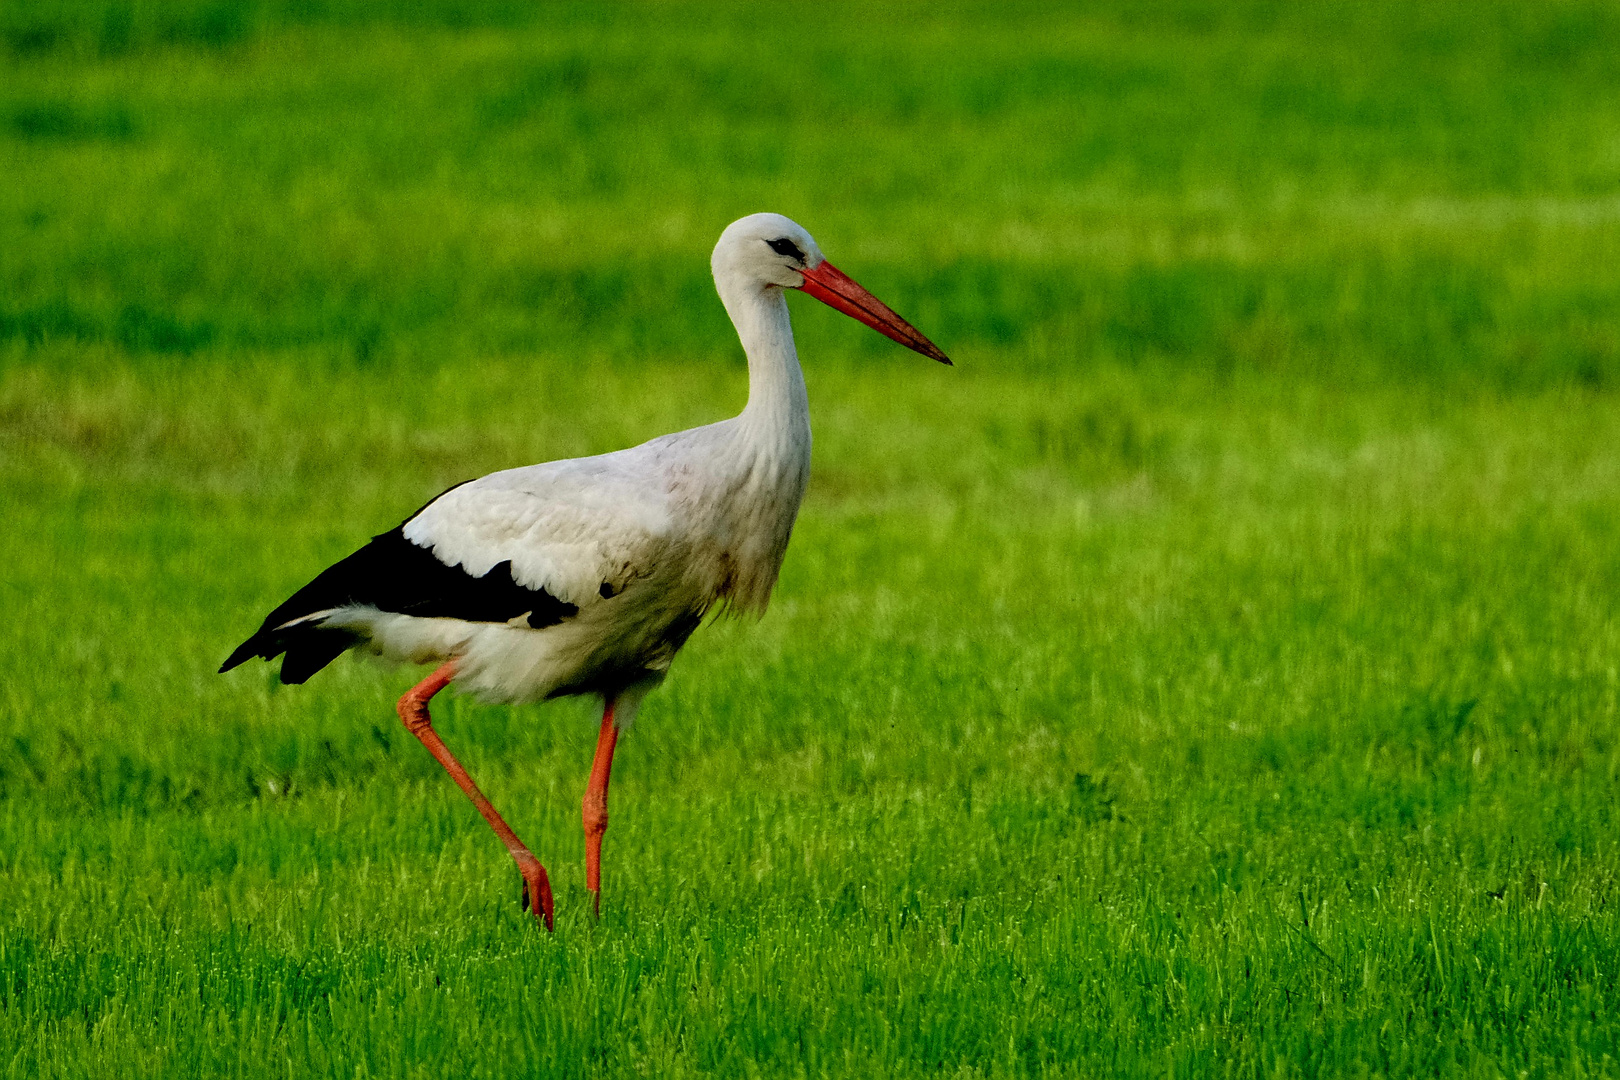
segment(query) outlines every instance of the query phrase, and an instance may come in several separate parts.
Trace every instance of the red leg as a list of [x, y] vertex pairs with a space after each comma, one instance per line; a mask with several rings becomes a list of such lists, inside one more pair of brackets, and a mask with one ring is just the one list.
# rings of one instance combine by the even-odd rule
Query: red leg
[[428, 707], [430, 699], [450, 682], [455, 675], [456, 661], [445, 664], [403, 696], [398, 702], [397, 709], [407, 729], [421, 741], [469, 798], [511, 853], [525, 882], [525, 904], [533, 903], [536, 913], [550, 932], [553, 925], [553, 900], [546, 871], [539, 861], [504, 821], [433, 729]]
[[616, 699], [610, 697], [605, 701], [603, 718], [589, 782], [582, 803], [582, 818], [586, 841], [586, 885], [593, 895], [593, 915], [600, 918], [600, 859], [602, 840], [608, 824], [608, 791], [613, 755], [619, 730], [615, 720]]

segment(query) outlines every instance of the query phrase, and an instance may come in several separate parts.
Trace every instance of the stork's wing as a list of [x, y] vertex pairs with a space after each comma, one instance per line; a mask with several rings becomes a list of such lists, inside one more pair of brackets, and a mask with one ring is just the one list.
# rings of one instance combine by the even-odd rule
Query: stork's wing
[[659, 562], [670, 532], [669, 511], [662, 492], [649, 486], [648, 478], [623, 468], [612, 456], [557, 462], [494, 474], [448, 490], [402, 524], [326, 570], [268, 615], [260, 629], [234, 652], [221, 668], [223, 672], [256, 655], [268, 660], [285, 651], [281, 680], [300, 683], [362, 639], [352, 628], [325, 626], [324, 621], [338, 610], [359, 606], [425, 618], [454, 618], [472, 622], [523, 622], [538, 630], [577, 615], [581, 607], [611, 597]]
[[431, 550], [438, 560], [479, 578], [510, 563], [509, 575], [518, 588], [542, 591], [575, 608], [621, 591], [631, 578], [648, 572], [658, 561], [673, 530], [667, 498], [645, 473], [621, 467], [615, 454], [506, 471], [451, 489], [401, 526], [406, 540]]

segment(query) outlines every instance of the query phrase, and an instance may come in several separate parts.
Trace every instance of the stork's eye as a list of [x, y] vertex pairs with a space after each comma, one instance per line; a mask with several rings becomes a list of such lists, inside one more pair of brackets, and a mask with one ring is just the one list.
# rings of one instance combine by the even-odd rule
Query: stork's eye
[[783, 238], [767, 241], [768, 246], [778, 254], [796, 259], [802, 263], [805, 259], [805, 255], [797, 245], [790, 239]]

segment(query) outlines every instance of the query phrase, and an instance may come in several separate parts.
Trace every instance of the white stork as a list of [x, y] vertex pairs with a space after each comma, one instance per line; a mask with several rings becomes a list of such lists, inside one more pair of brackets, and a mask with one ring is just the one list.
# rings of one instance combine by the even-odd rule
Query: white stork
[[587, 886], [600, 913], [600, 845], [607, 826], [608, 783], [616, 739], [646, 693], [662, 681], [677, 651], [716, 603], [762, 614], [774, 587], [808, 477], [812, 445], [806, 392], [783, 290], [800, 289], [933, 360], [950, 360], [913, 327], [830, 263], [804, 228], [778, 214], [760, 213], [733, 222], [718, 240], [711, 262], [715, 284], [747, 354], [750, 390], [746, 408], [732, 419], [668, 435], [615, 453], [506, 470], [450, 488], [394, 529], [329, 568], [275, 609], [219, 670], [283, 654], [281, 681], [300, 684], [348, 649], [360, 647], [394, 660], [438, 666], [397, 702], [402, 721], [449, 773], [508, 847], [524, 879], [523, 899], [551, 929], [554, 903], [545, 869], [496, 811], [430, 725], [429, 701], [451, 681], [487, 700], [518, 703], [576, 694], [596, 694], [604, 701], [599, 741], [581, 809], [587, 845]]

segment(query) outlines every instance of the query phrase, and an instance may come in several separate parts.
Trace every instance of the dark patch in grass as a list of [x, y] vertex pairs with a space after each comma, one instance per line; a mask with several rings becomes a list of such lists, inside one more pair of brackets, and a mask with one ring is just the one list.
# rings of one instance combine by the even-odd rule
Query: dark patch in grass
[[12, 53], [33, 58], [64, 51], [103, 57], [117, 57], [171, 46], [219, 50], [245, 42], [267, 31], [302, 25], [356, 25], [388, 23], [457, 29], [516, 26], [534, 22], [544, 14], [532, 4], [464, 0], [411, 3], [398, 0], [177, 0], [156, 4], [127, 0], [93, 0], [84, 4], [64, 0], [42, 0], [38, 3], [16, 3], [0, 14], [0, 40]]
[[16, 311], [0, 310], [0, 340], [22, 339], [31, 345], [39, 345], [49, 340], [63, 338], [81, 341], [96, 341], [100, 335], [99, 326], [76, 309], [59, 301], [53, 301]]
[[488, 96], [479, 107], [486, 125], [496, 127], [519, 123], [544, 110], [554, 109], [565, 103], [581, 98], [591, 83], [591, 69], [589, 61], [582, 55], [573, 55], [539, 63], [514, 80], [514, 85]]
[[36, 57], [64, 51], [103, 57], [118, 57], [162, 47], [191, 47], [215, 50], [232, 46], [253, 36], [261, 23], [262, 7], [251, 0], [182, 0], [173, 3], [144, 4], [117, 0], [85, 4], [51, 3], [17, 5], [0, 18], [11, 25], [0, 26], [0, 38], [15, 54]]
[[1614, 62], [1613, 43], [1620, 34], [1620, 13], [1612, 7], [1580, 7], [1572, 5], [1547, 9], [1535, 25], [1524, 27], [1507, 40], [1509, 54], [1516, 63], [1534, 68], [1547, 68], [1562, 73], [1581, 66]]
[[192, 353], [213, 343], [217, 337], [215, 327], [207, 321], [190, 321], [137, 304], [127, 304], [112, 318], [93, 316], [63, 301], [53, 301], [15, 311], [0, 310], [0, 341], [20, 339], [36, 347], [50, 341], [64, 339], [85, 342], [112, 341], [130, 353]]
[[59, 27], [51, 25], [27, 25], [7, 28], [0, 30], [0, 38], [11, 52], [23, 56], [33, 56], [49, 53], [57, 47], [62, 37]]
[[1070, 795], [1070, 808], [1076, 818], [1088, 825], [1116, 819], [1115, 797], [1106, 778], [1099, 780], [1085, 773], [1076, 773]]
[[1145, 354], [1186, 355], [1211, 348], [1225, 326], [1251, 321], [1260, 304], [1260, 283], [1253, 276], [1236, 274], [1222, 268], [1186, 265], [1168, 268], [1139, 267], [1116, 283], [1109, 314], [1102, 328], [1103, 338], [1115, 346], [1125, 358], [1138, 359]]
[[208, 322], [187, 322], [164, 312], [151, 310], [132, 303], [122, 309], [113, 327], [111, 337], [130, 352], [189, 353], [205, 347], [214, 340], [215, 330]]
[[84, 141], [97, 140], [120, 141], [131, 139], [136, 133], [136, 126], [129, 112], [120, 105], [90, 109], [59, 101], [34, 103], [14, 108], [9, 119], [10, 130], [21, 139], [45, 141]]
[[1469, 733], [1470, 721], [1478, 705], [1477, 698], [1458, 701], [1442, 697], [1427, 697], [1406, 705], [1401, 714], [1400, 727], [1427, 736], [1428, 741], [1437, 745], [1456, 741]]

